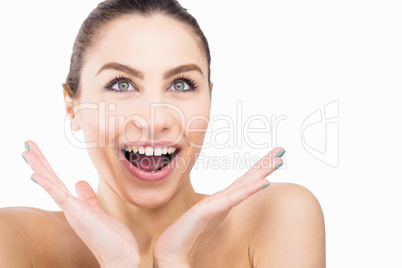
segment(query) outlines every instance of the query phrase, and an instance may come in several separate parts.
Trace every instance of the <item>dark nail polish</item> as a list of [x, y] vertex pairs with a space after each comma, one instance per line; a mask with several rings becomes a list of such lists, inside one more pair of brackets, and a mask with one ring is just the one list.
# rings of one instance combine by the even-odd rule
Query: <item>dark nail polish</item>
[[30, 151], [30, 148], [28, 143], [26, 142], [24, 142], [24, 145], [27, 151]]
[[25, 161], [27, 164], [28, 162], [24, 155], [22, 155], [22, 157]]
[[31, 176], [30, 178], [34, 183], [38, 184]]
[[271, 185], [269, 184], [265, 184], [267, 185], [262, 186], [261, 190], [262, 190], [268, 187], [269, 186]]
[[283, 164], [283, 162], [279, 163], [275, 168], [275, 170], [276, 170], [282, 166]]
[[286, 151], [285, 150], [281, 150], [277, 155], [278, 158], [282, 157]]

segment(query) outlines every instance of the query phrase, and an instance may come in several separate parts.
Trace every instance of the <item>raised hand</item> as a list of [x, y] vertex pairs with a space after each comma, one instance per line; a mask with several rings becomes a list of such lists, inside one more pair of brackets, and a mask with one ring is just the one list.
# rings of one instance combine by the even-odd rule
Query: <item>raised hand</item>
[[100, 206], [96, 195], [87, 182], [82, 181], [77, 183], [75, 188], [79, 198], [74, 197], [60, 179], [56, 175], [38, 147], [33, 141], [27, 141], [25, 145], [27, 149], [22, 155], [35, 173], [30, 177], [48, 192], [48, 193], [63, 211], [68, 221], [71, 226], [95, 256], [102, 267], [139, 267], [140, 263], [140, 256], [137, 241], [129, 229], [122, 223], [116, 219], [111, 217], [104, 212]]
[[282, 165], [283, 161], [280, 157], [284, 154], [283, 148], [277, 147], [269, 153], [258, 162], [246, 173], [224, 190], [216, 193], [202, 200], [191, 208], [174, 223], [164, 231], [156, 243], [154, 249], [154, 262], [159, 268], [168, 267], [173, 267], [177, 268], [186, 267], [191, 267], [193, 262], [194, 252], [219, 225], [229, 213], [231, 209], [270, 184], [265, 178]]

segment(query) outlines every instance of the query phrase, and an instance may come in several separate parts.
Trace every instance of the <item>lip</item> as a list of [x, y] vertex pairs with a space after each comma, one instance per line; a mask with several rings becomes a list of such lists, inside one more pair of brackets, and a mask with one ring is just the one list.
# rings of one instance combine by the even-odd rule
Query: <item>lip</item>
[[[135, 142], [125, 143], [120, 147], [119, 152], [119, 158], [130, 173], [137, 178], [144, 181], [159, 181], [164, 179], [169, 176], [170, 173], [175, 169], [178, 157], [181, 153], [181, 146], [175, 143], [171, 142], [161, 141], [163, 142]], [[175, 147], [179, 149], [179, 150], [174, 157], [169, 163], [166, 167], [161, 170], [155, 172], [151, 172], [140, 169], [130, 163], [122, 153], [122, 149], [127, 146], [142, 146], [147, 147], [145, 146], [160, 147]]]

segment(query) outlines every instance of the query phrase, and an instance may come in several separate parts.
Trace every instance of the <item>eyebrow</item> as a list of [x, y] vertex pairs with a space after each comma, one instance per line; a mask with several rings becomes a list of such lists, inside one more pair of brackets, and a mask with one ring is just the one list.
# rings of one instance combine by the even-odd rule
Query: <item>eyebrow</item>
[[165, 72], [163, 77], [165, 78], [163, 79], [167, 79], [178, 74], [191, 71], [198, 71], [203, 77], [203, 73], [201, 69], [198, 65], [194, 64], [184, 64], [186, 65], [181, 65], [170, 69]]
[[[114, 62], [113, 62], [105, 64], [101, 67], [97, 73], [98, 76], [102, 71], [111, 69], [124, 72], [132, 76], [136, 77], [140, 79], [144, 79], [144, 73], [129, 66]], [[204, 75], [201, 69], [198, 65], [194, 64], [185, 64], [175, 67], [171, 68], [164, 72], [163, 79], [167, 79], [178, 74], [191, 71], [197, 71], [203, 75]]]
[[110, 69], [124, 72], [140, 79], [144, 79], [144, 75], [142, 72], [130, 67], [126, 65], [121, 64], [114, 62], [110, 62], [112, 63], [107, 63], [101, 67], [97, 73], [98, 76], [102, 71]]

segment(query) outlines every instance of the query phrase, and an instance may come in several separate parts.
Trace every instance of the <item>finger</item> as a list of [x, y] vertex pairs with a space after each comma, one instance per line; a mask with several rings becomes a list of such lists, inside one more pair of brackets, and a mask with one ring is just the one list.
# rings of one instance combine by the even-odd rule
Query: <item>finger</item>
[[31, 168], [34, 172], [34, 173], [41, 174], [64, 190], [67, 190], [67, 187], [61, 181], [53, 172], [49, 172], [49, 170], [45, 167], [44, 167], [42, 163], [34, 153], [29, 151], [25, 151], [22, 155], [26, 160]]
[[63, 211], [66, 218], [69, 223], [73, 228], [80, 238], [86, 243], [86, 238], [93, 230], [93, 222], [99, 220], [95, 217], [88, 216], [91, 210], [86, 209], [83, 205], [81, 200], [73, 196], [70, 192], [63, 189], [41, 174], [34, 173], [31, 178], [39, 184], [50, 196]]
[[192, 210], [197, 212], [192, 214], [194, 218], [195, 218], [197, 222], [202, 222], [207, 223], [218, 216], [226, 215], [232, 208], [238, 205], [254, 194], [260, 191], [264, 185], [265, 185], [269, 182], [264, 179], [255, 181], [251, 184], [247, 185], [242, 185], [242, 187], [235, 190], [218, 192], [204, 199], [193, 207]]
[[278, 164], [283, 162], [282, 158], [278, 157], [279, 152], [283, 150], [284, 151], [285, 150], [281, 147], [277, 147], [269, 152], [269, 153], [262, 158], [250, 169], [241, 177], [250, 178], [260, 179], [264, 178], [273, 172]]
[[56, 184], [50, 179], [42, 174], [36, 173], [35, 173], [31, 175], [31, 179], [32, 179], [40, 185], [51, 197], [63, 211], [67, 211], [69, 210], [71, 205], [71, 201], [74, 201], [75, 197], [71, 195], [71, 193], [63, 187], [63, 188]]
[[97, 197], [96, 194], [91, 187], [86, 181], [79, 181], [81, 182], [77, 182], [75, 186], [76, 192], [80, 200], [82, 200], [91, 210], [99, 212], [103, 212], [103, 211], [100, 205]]
[[[231, 184], [228, 188], [220, 192], [216, 193], [216, 196], [228, 195], [231, 191], [236, 191], [244, 188], [248, 185], [252, 184], [256, 181], [260, 181], [275, 171], [278, 164], [283, 163], [283, 160], [277, 156], [279, 151], [283, 150], [283, 148], [279, 147], [273, 150], [261, 159], [248, 171], [242, 176]], [[264, 182], [258, 183], [258, 185], [262, 183], [268, 184], [269, 182], [268, 180], [264, 180]]]
[[38, 160], [42, 163], [43, 167], [47, 169], [52, 175], [56, 176], [56, 175], [52, 168], [43, 154], [36, 143], [30, 140], [27, 140], [25, 143], [27, 144], [29, 151], [33, 152], [38, 158]]
[[[83, 224], [82, 220], [87, 210], [82, 204], [82, 201], [72, 195], [69, 191], [62, 188], [41, 174], [34, 173], [31, 177], [34, 181], [38, 183], [51, 197], [62, 210], [71, 226], [77, 231], [81, 233], [85, 233], [87, 229], [88, 224]], [[80, 229], [75, 229], [78, 225]]]
[[[85, 209], [89, 211], [94, 218], [92, 218], [96, 221], [100, 221], [104, 224], [108, 226], [108, 233], [112, 230], [116, 232], [121, 236], [126, 238], [129, 242], [129, 238], [131, 234], [129, 230], [128, 233], [124, 230], [120, 229], [119, 227], [122, 223], [116, 219], [109, 216], [104, 211], [100, 205], [96, 195], [91, 186], [85, 181], [80, 181], [76, 183], [75, 188], [80, 201], [80, 206], [81, 208], [85, 206]], [[75, 217], [76, 220], [82, 220]], [[74, 217], [71, 216], [72, 220]]]
[[[68, 220], [71, 225], [74, 221], [78, 223], [82, 221], [82, 216], [86, 211], [91, 211], [86, 209], [81, 200], [75, 197], [67, 190], [61, 188], [56, 184], [48, 178], [41, 174], [35, 173], [31, 175], [31, 178], [41, 186], [51, 197], [63, 211]], [[88, 193], [84, 193], [84, 195], [88, 195]], [[84, 191], [88, 191], [86, 188]], [[86, 225], [80, 224], [82, 226]]]
[[220, 213], [220, 211], [228, 210], [238, 205], [254, 194], [260, 191], [264, 185], [269, 184], [269, 181], [265, 179], [254, 181], [251, 183], [246, 184], [239, 182], [236, 188], [219, 195], [213, 203], [213, 207], [215, 207], [216, 213]]
[[247, 184], [251, 183], [255, 181], [261, 180], [265, 178], [271, 174], [275, 171], [277, 166], [281, 163], [283, 163], [283, 160], [281, 158], [273, 157], [268, 161], [267, 158], [270, 156], [266, 156], [257, 163], [258, 166], [255, 166], [248, 171], [241, 177], [234, 182], [232, 184], [233, 188], [240, 187], [239, 182], [243, 184]]
[[35, 143], [31, 141], [27, 141], [26, 143], [30, 147], [26, 148], [31, 150], [23, 152], [24, 157], [35, 173], [43, 174], [44, 175], [49, 179], [50, 179], [55, 183], [61, 187], [66, 189], [67, 191], [67, 187], [64, 184], [57, 176], [44, 156], [38, 147]]

